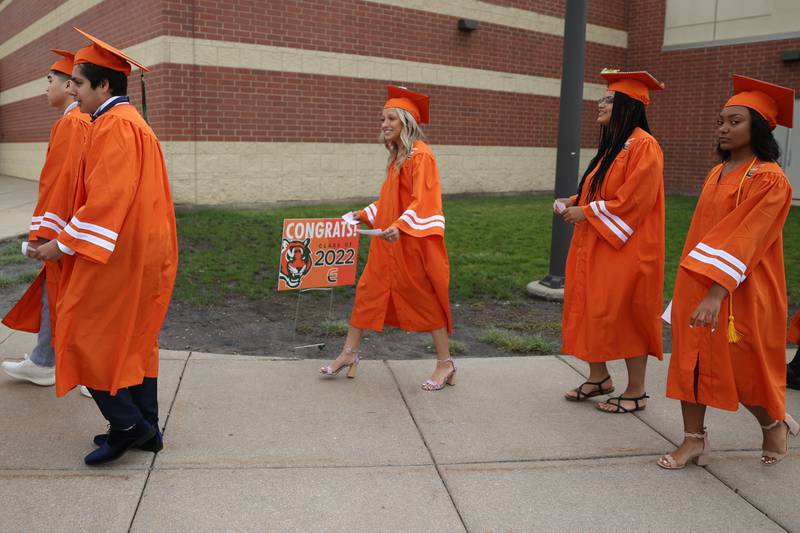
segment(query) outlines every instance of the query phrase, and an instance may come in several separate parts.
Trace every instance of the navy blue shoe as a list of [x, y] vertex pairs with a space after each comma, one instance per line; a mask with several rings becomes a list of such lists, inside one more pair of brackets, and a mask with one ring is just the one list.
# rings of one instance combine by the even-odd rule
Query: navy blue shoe
[[[150, 452], [157, 453], [163, 449], [163, 434], [157, 429], [155, 436], [146, 442], [140, 445], [133, 447], [141, 450]], [[108, 433], [96, 435], [93, 439], [93, 443], [100, 448], [106, 441], [108, 437]]]
[[99, 448], [85, 456], [84, 460], [87, 465], [92, 466], [102, 464], [116, 460], [123, 456], [130, 448], [140, 446], [155, 437], [157, 430], [144, 420], [140, 420], [133, 427], [126, 431], [114, 430], [110, 430], [105, 441]]

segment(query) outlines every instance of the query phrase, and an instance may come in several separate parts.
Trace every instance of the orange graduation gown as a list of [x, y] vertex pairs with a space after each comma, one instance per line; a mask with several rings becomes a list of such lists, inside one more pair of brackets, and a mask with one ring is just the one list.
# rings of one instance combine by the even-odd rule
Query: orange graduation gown
[[796, 312], [791, 321], [788, 337], [789, 341], [796, 344], [800, 344], [800, 311]]
[[[667, 383], [667, 397], [735, 411], [740, 403], [764, 407], [772, 418], [783, 420], [785, 413], [785, 350], [787, 306], [782, 238], [782, 229], [791, 205], [792, 191], [788, 181], [778, 164], [757, 161], [745, 177], [750, 161], [738, 166], [718, 180], [721, 164], [711, 170], [701, 193], [688, 233], [676, 279], [671, 316], [673, 347]], [[744, 336], [736, 343], [728, 343], [729, 297], [722, 302], [718, 326], [714, 332], [707, 328], [689, 328], [690, 317], [713, 283], [717, 283], [732, 293], [735, 328]], [[742, 181], [740, 204], [736, 207], [737, 191]], [[697, 392], [695, 395], [694, 378], [696, 368], [698, 375]]]
[[578, 204], [586, 216], [586, 221], [576, 225], [567, 258], [562, 325], [562, 352], [589, 362], [601, 362], [650, 354], [663, 358], [661, 315], [663, 301], [664, 223], [663, 155], [657, 141], [649, 134], [637, 127], [608, 170], [598, 199], [587, 198], [594, 172], [587, 177]]
[[394, 164], [390, 166], [378, 200], [359, 212], [357, 218], [375, 228], [386, 229], [394, 224], [402, 232], [398, 241], [390, 242], [376, 237], [371, 240], [367, 264], [357, 286], [355, 301], [350, 323], [353, 327], [381, 331], [386, 324], [410, 331], [431, 331], [445, 327], [452, 333], [452, 322], [449, 303], [449, 262], [444, 240], [445, 219], [442, 209], [440, 179], [434, 155], [426, 143], [417, 140], [410, 155], [399, 171]]
[[[90, 123], [89, 115], [81, 112], [76, 105], [66, 111], [64, 115], [57, 120], [52, 127], [44, 165], [40, 174], [38, 198], [29, 230], [28, 240], [32, 242], [40, 239], [51, 240], [56, 238], [62, 231], [71, 213], [80, 162]], [[60, 272], [60, 262], [47, 262], [37, 278], [19, 301], [3, 319], [3, 323], [13, 329], [31, 332], [38, 332], [40, 328], [41, 299], [43, 287], [45, 283], [48, 296], [51, 327], [51, 331], [55, 331], [55, 304], [57, 296]]]
[[74, 214], [57, 240], [76, 252], [63, 258], [62, 283], [57, 310], [58, 329], [56, 337], [56, 394], [61, 397], [78, 384], [116, 394], [118, 389], [142, 383], [144, 377], [156, 377], [158, 373], [158, 337], [170, 300], [178, 264], [175, 218], [163, 154], [157, 137], [132, 105], [120, 103], [96, 119], [91, 128], [77, 189]]

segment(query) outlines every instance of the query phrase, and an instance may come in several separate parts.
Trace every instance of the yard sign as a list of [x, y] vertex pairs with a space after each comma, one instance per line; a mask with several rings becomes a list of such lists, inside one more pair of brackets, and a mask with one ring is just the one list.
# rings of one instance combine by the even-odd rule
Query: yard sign
[[351, 285], [355, 283], [359, 241], [358, 226], [350, 224], [341, 218], [321, 218], [319, 219], [284, 219], [282, 236], [278, 287], [278, 291]]

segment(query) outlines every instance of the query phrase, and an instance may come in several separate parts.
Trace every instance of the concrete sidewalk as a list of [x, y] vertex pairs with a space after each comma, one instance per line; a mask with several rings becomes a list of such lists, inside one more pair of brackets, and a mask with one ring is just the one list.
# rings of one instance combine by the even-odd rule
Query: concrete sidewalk
[[[0, 450], [0, 529], [6, 531], [407, 531], [800, 531], [800, 512], [796, 490], [800, 473], [800, 441], [791, 442], [797, 453], [773, 468], [759, 465], [760, 430], [747, 413], [710, 412], [708, 422], [714, 453], [710, 467], [671, 472], [656, 467], [655, 460], [681, 439], [679, 403], [664, 399], [666, 364], [652, 363], [648, 377], [652, 400], [647, 410], [636, 416], [599, 414], [590, 405], [565, 402], [561, 393], [583, 380], [573, 361], [555, 356], [459, 360], [459, 385], [437, 393], [421, 392], [418, 384], [428, 376], [432, 361], [363, 361], [356, 380], [321, 378], [316, 372], [322, 361], [161, 351], [160, 399], [166, 446], [159, 455], [135, 451], [109, 467], [88, 469], [81, 459], [92, 448], [90, 438], [105, 427], [93, 403], [75, 392], [56, 400], [52, 389], [17, 383], [0, 375], [3, 444]], [[33, 335], [1, 330], [0, 353], [4, 359], [19, 356], [32, 347]], [[800, 415], [800, 393], [789, 392], [789, 410]], [[621, 364], [613, 373], [624, 381]]]

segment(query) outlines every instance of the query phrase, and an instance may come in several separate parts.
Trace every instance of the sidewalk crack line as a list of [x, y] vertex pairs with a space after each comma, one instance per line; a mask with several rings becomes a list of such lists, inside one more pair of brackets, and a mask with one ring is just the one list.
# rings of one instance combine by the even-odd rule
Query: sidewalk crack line
[[431, 459], [433, 465], [457, 515], [465, 531], [469, 533], [469, 530], [461, 513], [455, 501], [449, 486], [443, 475], [439, 465], [411, 409], [396, 376], [387, 360], [383, 360], [393, 379], [403, 402]]
[[[157, 453], [154, 453], [149, 465], [145, 479], [128, 528], [128, 533], [131, 533], [137, 515], [139, 511], [148, 482], [152, 472], [157, 455]], [[187, 368], [193, 352], [190, 352], [185, 361], [178, 380], [175, 391], [164, 419], [164, 428], [162, 434], [166, 435], [167, 426], [177, 397], [179, 392], [186, 369]]]

